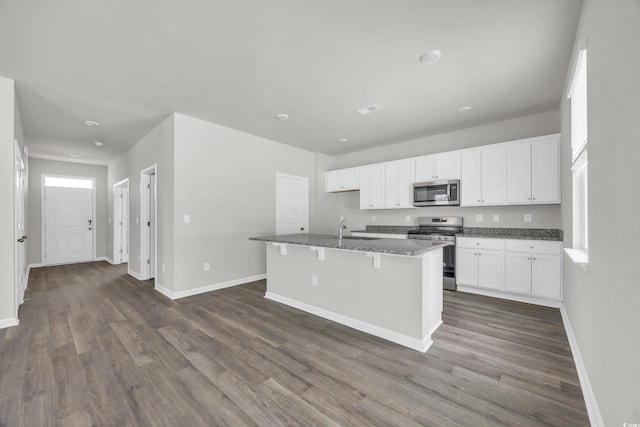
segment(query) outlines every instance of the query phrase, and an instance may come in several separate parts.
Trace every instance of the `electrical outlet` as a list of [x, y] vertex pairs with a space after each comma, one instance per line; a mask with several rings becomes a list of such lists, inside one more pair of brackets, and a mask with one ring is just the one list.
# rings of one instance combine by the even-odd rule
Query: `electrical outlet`
[[161, 269], [164, 274], [166, 271], [166, 265], [163, 263], [162, 262]]
[[524, 214], [524, 222], [527, 223], [531, 223], [532, 221], [532, 215], [530, 214]]
[[111, 224], [111, 219], [109, 216], [108, 220], [108, 224]]
[[210, 271], [210, 264], [209, 262], [205, 262], [203, 266], [203, 271]]
[[410, 215], [406, 215], [405, 217], [405, 221], [407, 222], [411, 222], [411, 217]]
[[493, 222], [497, 222], [495, 223], [499, 222], [499, 214], [493, 214]]
[[376, 216], [374, 216], [376, 215], [372, 216], [372, 222], [376, 222]]
[[477, 214], [476, 217], [476, 222], [479, 223], [483, 222], [483, 215], [481, 214]]
[[341, 215], [339, 218], [339, 221], [345, 221], [345, 217]]
[[139, 224], [139, 219], [137, 216], [135, 219], [135, 223], [138, 224]]
[[190, 215], [189, 214], [185, 214], [184, 217], [184, 222], [185, 224], [189, 224], [191, 221]]
[[316, 286], [317, 288], [318, 284], [318, 276], [316, 275], [312, 275], [311, 282], [312, 286]]

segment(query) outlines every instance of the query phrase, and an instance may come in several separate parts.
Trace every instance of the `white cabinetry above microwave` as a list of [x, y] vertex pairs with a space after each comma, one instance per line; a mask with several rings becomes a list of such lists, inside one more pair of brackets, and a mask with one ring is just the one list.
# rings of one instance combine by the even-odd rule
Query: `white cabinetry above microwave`
[[360, 186], [359, 181], [360, 168], [354, 167], [355, 168], [342, 169], [333, 171], [325, 172], [325, 178], [326, 192], [337, 192], [359, 190]]
[[559, 135], [550, 135], [542, 137], [507, 143], [507, 204], [543, 204], [560, 203], [560, 140]]
[[482, 206], [561, 203], [560, 134], [549, 135], [449, 152], [325, 172], [326, 192], [338, 192], [360, 190], [360, 209], [392, 209], [413, 207], [413, 197], [412, 184], [446, 180], [460, 180], [460, 206]]
[[415, 182], [426, 182], [440, 180], [451, 180], [460, 179], [460, 151], [437, 154], [435, 155], [422, 156], [415, 159]]

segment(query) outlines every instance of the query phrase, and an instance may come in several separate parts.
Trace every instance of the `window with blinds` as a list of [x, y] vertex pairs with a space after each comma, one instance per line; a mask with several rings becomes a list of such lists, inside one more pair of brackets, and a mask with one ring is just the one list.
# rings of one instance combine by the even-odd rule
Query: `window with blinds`
[[588, 223], [588, 156], [587, 152], [588, 132], [587, 85], [587, 50], [583, 49], [579, 53], [574, 72], [569, 94], [571, 105], [571, 137], [572, 159], [573, 207], [573, 254], [569, 254], [574, 261], [583, 265], [588, 265], [589, 232]]
[[572, 161], [575, 162], [585, 149], [588, 141], [587, 111], [587, 68], [586, 64], [587, 58], [587, 52], [584, 48], [579, 53], [570, 91], [569, 96], [571, 100], [571, 133], [572, 155]]

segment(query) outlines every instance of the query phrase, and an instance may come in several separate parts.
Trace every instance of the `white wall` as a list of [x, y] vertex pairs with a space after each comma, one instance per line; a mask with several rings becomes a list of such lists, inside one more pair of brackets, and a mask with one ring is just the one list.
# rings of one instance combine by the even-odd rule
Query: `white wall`
[[[171, 115], [139, 141], [109, 166], [108, 172], [107, 197], [108, 201], [107, 214], [110, 220], [110, 224], [107, 230], [107, 253], [113, 259], [113, 184], [129, 177], [130, 216], [129, 255], [129, 268], [135, 274], [140, 274], [140, 205], [141, 201], [140, 180], [140, 172], [153, 165], [157, 165], [156, 177], [157, 189], [157, 270], [156, 283], [169, 288], [173, 287], [173, 216], [174, 190], [173, 149], [174, 119]], [[163, 262], [166, 267], [164, 273], [161, 268]]]
[[15, 311], [14, 254], [14, 166], [15, 102], [14, 81], [0, 76], [0, 200], [6, 201], [0, 209], [0, 324], [10, 322], [18, 317]]
[[91, 178], [96, 178], [96, 211], [95, 215], [96, 247], [95, 257], [98, 258], [107, 256], [107, 194], [106, 190], [107, 180], [107, 168], [103, 166], [30, 158], [29, 177], [30, 186], [28, 194], [28, 215], [30, 227], [29, 231], [28, 264], [42, 264], [42, 247], [43, 243], [42, 228], [42, 208], [41, 204], [42, 190], [42, 174], [63, 175]]
[[[324, 193], [324, 171], [385, 161], [455, 150], [560, 132], [560, 114], [558, 110], [548, 112], [432, 136], [334, 157], [318, 156], [318, 220], [317, 229], [322, 232], [336, 234], [339, 216], [345, 216], [349, 230], [362, 229], [367, 225], [415, 225], [415, 218], [421, 216], [463, 216], [465, 226], [474, 227], [561, 228], [560, 205], [512, 206], [486, 207], [433, 207], [409, 209], [360, 211], [359, 206], [359, 192], [332, 193], [328, 194]], [[532, 214], [532, 223], [524, 223], [524, 214]], [[483, 223], [476, 222], [477, 214], [483, 214]], [[499, 223], [492, 222], [493, 214], [499, 214]], [[376, 223], [371, 217], [376, 215]], [[410, 216], [409, 222], [404, 218]]]
[[[247, 240], [249, 236], [275, 234], [276, 219], [275, 186], [277, 172], [300, 176], [309, 177], [310, 224], [314, 224], [316, 174], [314, 153], [299, 149], [225, 127], [179, 114], [175, 114], [175, 283], [174, 292], [260, 275], [266, 272], [264, 243]], [[203, 262], [211, 262], [210, 272], [203, 272]], [[183, 219], [185, 214], [191, 215], [191, 224], [184, 224]]]
[[[589, 266], [586, 272], [565, 257], [564, 280], [565, 305], [605, 426], [620, 426], [624, 423], [640, 423], [640, 228], [637, 223], [640, 207], [640, 169], [637, 164], [640, 157], [640, 129], [638, 125], [640, 89], [640, 4], [637, 0], [619, 0], [615, 2], [585, 0], [575, 46], [588, 39], [589, 189]], [[570, 123], [569, 102], [563, 99], [562, 108], [563, 151], [563, 188], [562, 225], [565, 231], [565, 245], [572, 245], [570, 149]], [[566, 75], [569, 80], [572, 69]]]

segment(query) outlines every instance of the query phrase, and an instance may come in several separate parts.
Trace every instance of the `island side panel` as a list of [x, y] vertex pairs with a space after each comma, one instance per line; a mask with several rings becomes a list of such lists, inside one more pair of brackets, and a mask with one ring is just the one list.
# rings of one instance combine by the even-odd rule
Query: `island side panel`
[[[396, 256], [381, 254], [381, 269], [373, 269], [373, 259], [363, 252], [329, 249], [325, 249], [325, 261], [318, 261], [318, 253], [305, 246], [287, 245], [286, 255], [281, 255], [280, 249], [267, 242], [267, 294], [273, 294], [373, 325], [423, 342], [428, 331], [424, 329], [423, 318], [423, 257]], [[317, 286], [313, 286], [313, 276], [317, 276]], [[440, 278], [440, 291], [442, 283]]]
[[430, 336], [438, 327], [442, 322], [443, 300], [443, 250], [435, 250], [427, 253], [422, 261], [423, 265], [423, 293], [422, 297], [423, 311], [423, 333]]

